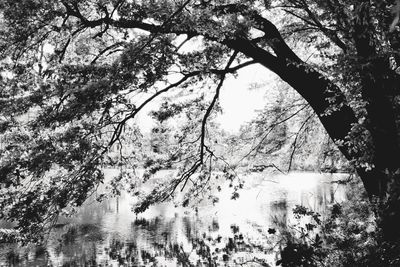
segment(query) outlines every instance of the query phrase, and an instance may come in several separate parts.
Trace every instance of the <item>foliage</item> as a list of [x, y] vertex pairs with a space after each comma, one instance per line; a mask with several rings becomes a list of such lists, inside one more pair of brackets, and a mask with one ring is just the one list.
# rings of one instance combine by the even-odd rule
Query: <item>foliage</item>
[[[241, 166], [265, 166], [262, 170], [266, 168], [270, 168], [275, 171], [288, 172], [291, 170], [324, 171], [345, 171], [350, 169], [346, 161], [337, 149], [308, 105], [298, 94], [278, 81], [276, 87], [269, 88], [267, 104], [264, 108], [258, 112], [258, 116], [246, 125], [242, 127], [239, 135], [230, 137], [234, 140], [235, 151]], [[258, 169], [256, 168], [250, 167], [250, 169]]]
[[281, 229], [283, 237], [281, 241], [283, 244], [280, 254], [281, 259], [277, 263], [282, 266], [397, 266], [400, 260], [398, 255], [399, 247], [391, 245], [384, 241], [374, 218], [375, 217], [367, 198], [360, 190], [363, 186], [353, 180], [348, 180], [351, 189], [347, 193], [349, 201], [342, 203], [336, 203], [330, 208], [329, 213], [326, 217], [321, 218], [321, 215], [313, 211], [302, 206], [297, 206], [293, 209], [293, 213], [298, 222], [287, 227], [289, 228]]
[[[288, 94], [282, 94], [277, 104], [267, 109], [242, 135], [246, 139], [255, 134], [256, 151], [273, 156], [286, 146], [287, 170], [307, 167], [294, 159], [294, 154], [308, 155], [316, 142], [311, 136], [325, 129], [330, 138], [326, 138], [326, 147], [334, 144], [360, 176], [371, 199], [377, 199], [378, 206], [389, 211], [399, 206], [399, 126], [399, 29], [391, 11], [395, 1], [289, 0], [260, 1], [256, 0], [235, 1], [171, 1], [67, 0], [63, 1], [5, 0], [0, 3], [0, 105], [1, 155], [0, 168], [1, 218], [14, 222], [24, 238], [35, 240], [56, 221], [59, 214], [71, 212], [90, 196], [104, 179], [102, 166], [114, 164], [113, 151], [120, 150], [118, 160], [133, 167], [145, 165], [146, 173], [130, 183], [130, 188], [147, 181], [150, 176], [163, 169], [172, 167], [180, 171], [145, 197], [138, 211], [142, 211], [153, 203], [173, 198], [175, 190], [191, 185], [196, 197], [209, 186], [213, 168], [217, 166], [231, 179], [236, 170], [217, 148], [216, 125], [212, 122], [219, 110], [218, 99], [226, 78], [243, 68], [257, 63], [273, 72], [301, 96], [305, 109], [296, 122], [297, 132], [276, 121], [292, 112], [281, 105]], [[148, 150], [142, 150], [143, 137], [133, 122], [137, 115], [162, 95], [168, 98], [152, 115], [159, 123], [153, 131]], [[400, 235], [389, 222], [400, 219], [398, 212], [376, 213], [387, 238], [393, 233]], [[125, 145], [136, 154], [122, 152]], [[172, 120], [179, 121], [178, 128], [170, 124]], [[311, 122], [318, 119], [321, 125]], [[286, 139], [293, 140], [289, 146]], [[264, 135], [272, 138], [263, 140]]]

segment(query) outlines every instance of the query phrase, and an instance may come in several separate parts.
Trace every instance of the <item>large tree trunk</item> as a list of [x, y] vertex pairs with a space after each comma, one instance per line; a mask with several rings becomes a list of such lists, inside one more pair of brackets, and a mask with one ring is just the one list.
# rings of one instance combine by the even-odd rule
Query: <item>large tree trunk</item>
[[376, 213], [378, 216], [378, 220], [377, 222], [382, 231], [384, 241], [393, 242], [400, 242], [400, 193], [399, 174], [388, 174], [386, 177], [388, 190], [387, 191], [387, 195], [381, 198], [379, 203], [377, 207]]
[[[347, 159], [353, 163], [358, 174], [362, 181], [371, 201], [374, 206], [378, 224], [382, 231], [384, 240], [391, 242], [395, 240], [400, 240], [400, 191], [398, 170], [400, 170], [400, 151], [397, 140], [397, 130], [391, 92], [390, 88], [396, 87], [394, 79], [392, 83], [378, 77], [388, 77], [389, 71], [387, 65], [381, 66], [386, 61], [380, 61], [381, 64], [375, 63], [373, 70], [364, 70], [366, 74], [364, 83], [363, 95], [367, 102], [368, 121], [366, 126], [372, 139], [372, 144], [361, 149], [350, 143], [346, 143], [351, 135], [353, 127], [359, 123], [354, 112], [347, 103], [345, 97], [339, 88], [319, 73], [299, 60], [296, 60], [298, 64], [292, 64], [285, 58], [276, 57], [244, 40], [235, 40], [228, 45], [242, 52], [274, 72], [301, 94], [314, 110], [331, 138], [335, 141], [339, 149]], [[365, 165], [365, 158], [368, 158], [369, 167]], [[370, 75], [375, 72], [375, 77]]]
[[399, 76], [391, 69], [389, 55], [380, 55], [377, 51], [374, 33], [374, 26], [370, 14], [371, 7], [369, 1], [360, 1], [354, 9], [357, 15], [354, 21], [354, 28], [353, 37], [357, 54], [362, 93], [362, 97], [366, 104], [367, 118], [366, 126], [371, 135], [372, 143], [372, 150], [364, 152], [369, 154], [372, 167], [369, 171], [361, 168], [357, 170], [359, 175], [363, 181], [370, 198], [375, 208], [375, 214], [377, 217], [377, 222], [382, 231], [384, 241], [392, 242], [400, 240], [400, 188], [399, 184], [400, 168], [400, 150], [397, 125], [396, 120], [397, 117], [395, 105], [396, 98], [399, 94], [398, 90], [400, 85]]
[[[400, 83], [399, 76], [389, 67], [389, 57], [377, 55], [373, 33], [374, 27], [369, 15], [370, 5], [369, 1], [363, 0], [356, 5], [353, 37], [358, 61], [362, 99], [366, 102], [367, 119], [362, 125], [358, 122], [355, 113], [348, 104], [342, 91], [334, 84], [299, 58], [287, 45], [274, 25], [266, 19], [259, 16], [252, 17], [257, 21], [257, 27], [265, 33], [265, 39], [269, 45], [273, 49], [274, 55], [245, 39], [236, 38], [223, 42], [228, 46], [239, 51], [258, 62], [278, 75], [299, 93], [310, 105], [316, 113], [328, 133], [343, 154], [354, 166], [374, 206], [378, 224], [382, 231], [384, 240], [391, 242], [395, 240], [400, 240], [400, 189], [399, 183], [400, 157], [400, 149], [396, 121], [397, 115], [394, 107]], [[367, 129], [369, 141], [355, 135], [354, 126]]]

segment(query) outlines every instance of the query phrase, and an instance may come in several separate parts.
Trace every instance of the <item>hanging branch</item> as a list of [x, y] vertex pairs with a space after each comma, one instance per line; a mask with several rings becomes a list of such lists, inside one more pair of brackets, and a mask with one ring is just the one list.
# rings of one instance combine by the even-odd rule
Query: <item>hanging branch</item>
[[311, 115], [306, 118], [306, 119], [302, 124], [296, 134], [295, 139], [292, 145], [293, 145], [293, 149], [290, 156], [289, 161], [289, 163], [287, 171], [288, 172], [290, 171], [292, 163], [297, 146], [297, 142], [301, 132], [307, 123], [315, 114], [313, 112]]
[[[107, 147], [111, 147], [119, 138], [121, 134], [123, 128], [127, 121], [135, 117], [139, 111], [145, 107], [148, 103], [152, 102], [155, 98], [164, 93], [183, 84], [185, 82], [190, 78], [203, 74], [205, 74], [201, 71], [192, 71], [194, 72], [185, 73], [183, 78], [176, 82], [158, 91], [146, 100], [138, 107], [136, 108], [128, 115], [121, 121], [117, 125]], [[205, 127], [206, 121], [211, 112], [213, 107], [215, 103], [218, 98], [220, 89], [222, 87], [223, 81], [228, 73], [233, 73], [240, 69], [255, 63], [257, 62], [252, 60], [237, 65], [231, 68], [230, 66], [235, 58], [231, 58], [229, 65], [224, 69], [213, 69], [208, 72], [214, 74], [221, 75], [221, 81], [218, 86], [216, 94], [214, 97], [212, 102], [203, 119], [202, 128], [202, 132], [205, 132]], [[202, 143], [204, 146], [204, 137]]]
[[146, 100], [138, 107], [136, 108], [128, 115], [121, 121], [118, 124], [112, 136], [108, 145], [108, 147], [111, 147], [119, 138], [122, 132], [123, 128], [127, 121], [135, 117], [140, 110], [144, 108], [147, 104], [154, 100], [155, 98], [171, 89], [176, 87], [182, 84], [190, 78], [200, 74], [199, 72], [193, 72], [191, 73], [186, 75], [178, 81], [168, 86], [161, 90], [160, 90], [154, 94]]
[[309, 105], [305, 104], [304, 106], [296, 111], [285, 118], [281, 120], [275, 120], [268, 128], [268, 130], [261, 139], [255, 146], [251, 148], [249, 152], [238, 161], [238, 163], [242, 161], [244, 159], [251, 155], [251, 153], [255, 151], [258, 152], [259, 148], [269, 135], [275, 128], [277, 126], [291, 119], [300, 113], [300, 112], [309, 107]]
[[238, 51], [234, 51], [233, 55], [230, 58], [225, 68], [225, 72], [222, 73], [220, 79], [219, 83], [217, 86], [216, 91], [212, 100], [206, 111], [201, 124], [200, 150], [200, 155], [199, 159], [195, 162], [189, 170], [183, 173], [180, 179], [181, 181], [185, 181], [181, 189], [182, 190], [184, 189], [191, 175], [195, 173], [199, 167], [203, 165], [204, 159], [204, 155], [206, 128], [207, 121], [219, 97], [220, 91], [225, 80], [226, 75], [226, 71], [229, 70], [230, 65], [232, 64], [238, 53]]

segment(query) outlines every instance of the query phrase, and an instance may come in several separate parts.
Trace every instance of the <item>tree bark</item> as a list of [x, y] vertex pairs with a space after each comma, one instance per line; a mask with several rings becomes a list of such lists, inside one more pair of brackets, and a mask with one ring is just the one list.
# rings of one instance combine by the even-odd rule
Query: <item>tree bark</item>
[[[96, 27], [102, 25], [109, 25], [120, 28], [138, 28], [157, 34], [166, 33], [187, 34], [191, 36], [201, 35], [210, 40], [219, 42], [253, 59], [275, 73], [299, 93], [310, 105], [316, 113], [327, 132], [336, 143], [339, 149], [348, 160], [358, 164], [367, 154], [372, 156], [369, 162], [372, 168], [367, 168], [354, 164], [372, 203], [378, 202], [376, 214], [386, 240], [400, 239], [400, 219], [400, 190], [399, 186], [400, 152], [396, 120], [398, 116], [394, 108], [394, 99], [399, 88], [400, 78], [388, 67], [388, 58], [378, 58], [374, 44], [378, 41], [373, 39], [374, 26], [369, 16], [370, 1], [362, 0], [355, 5], [355, 19], [349, 32], [353, 32], [353, 37], [360, 68], [359, 72], [362, 90], [362, 97], [367, 103], [367, 127], [373, 143], [373, 149], [369, 151], [364, 148], [362, 152], [349, 141], [349, 134], [353, 132], [353, 127], [359, 124], [354, 111], [348, 104], [344, 93], [332, 82], [300, 59], [285, 42], [275, 25], [263, 17], [238, 5], [227, 5], [220, 8], [218, 12], [238, 12], [255, 22], [255, 27], [265, 33], [263, 38], [273, 51], [274, 54], [258, 46], [250, 40], [241, 37], [222, 39], [197, 32], [193, 29], [159, 26], [139, 21], [121, 19], [117, 20], [107, 17], [92, 21], [87, 20], [79, 11], [78, 6], [64, 3], [68, 14], [79, 19], [85, 27]], [[392, 46], [398, 45], [392, 40]]]
[[[399, 177], [396, 173], [400, 166], [400, 150], [398, 149], [397, 132], [390, 93], [396, 85], [381, 77], [387, 77], [388, 73], [382, 65], [376, 64], [373, 70], [364, 70], [366, 74], [363, 89], [363, 97], [369, 101], [367, 107], [369, 121], [367, 125], [373, 141], [374, 150], [359, 151], [352, 146], [346, 143], [354, 125], [358, 123], [354, 112], [347, 103], [344, 95], [339, 88], [318, 72], [299, 60], [294, 61], [291, 53], [291, 61], [281, 55], [275, 56], [243, 39], [226, 41], [227, 45], [252, 58], [278, 75], [301, 95], [310, 105], [316, 113], [329, 135], [336, 143], [339, 149], [348, 160], [358, 162], [368, 153], [372, 155], [371, 169], [355, 164], [357, 172], [362, 181], [370, 199], [374, 206], [378, 224], [382, 231], [383, 240], [390, 242], [400, 239], [400, 203], [399, 196], [400, 188], [398, 184]], [[281, 48], [288, 49], [281, 44]]]
[[377, 222], [382, 232], [383, 240], [389, 242], [400, 241], [400, 188], [399, 184], [400, 156], [400, 149], [398, 135], [398, 130], [396, 120], [395, 98], [399, 95], [398, 90], [400, 85], [398, 76], [390, 66], [389, 56], [378, 54], [376, 46], [377, 41], [374, 35], [374, 25], [370, 16], [371, 4], [369, 1], [361, 1], [355, 7], [356, 17], [355, 15], [353, 37], [356, 50], [358, 63], [362, 97], [366, 104], [367, 116], [367, 128], [370, 132], [373, 146], [373, 151], [367, 151], [371, 156], [372, 169], [367, 171], [362, 169], [358, 171], [360, 176], [367, 184], [366, 189], [375, 208], [375, 214], [377, 218]]

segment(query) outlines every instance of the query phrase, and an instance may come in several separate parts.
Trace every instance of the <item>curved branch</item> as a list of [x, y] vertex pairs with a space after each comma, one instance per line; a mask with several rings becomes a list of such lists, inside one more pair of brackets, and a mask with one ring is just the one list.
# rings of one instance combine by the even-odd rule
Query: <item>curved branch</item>
[[123, 45], [123, 42], [118, 42], [116, 43], [111, 45], [105, 48], [101, 51], [99, 53], [91, 62], [90, 64], [92, 65], [95, 64], [98, 59], [103, 55], [110, 50], [120, 46]]
[[[204, 149], [208, 147], [205, 146], [205, 135], [207, 120], [209, 117], [219, 97], [220, 91], [225, 80], [226, 74], [226, 72], [221, 75], [221, 76], [219, 84], [217, 86], [216, 91], [212, 100], [210, 104], [207, 109], [202, 121], [201, 127], [200, 144], [200, 157], [190, 169], [182, 175], [180, 180], [185, 182], [184, 183], [182, 187], [182, 191], [184, 189], [190, 177], [199, 167], [203, 165], [204, 159]], [[232, 64], [238, 53], [236, 50], [230, 58], [224, 70], [228, 70], [231, 64]]]
[[257, 151], [255, 152], [257, 153], [262, 144], [273, 130], [275, 129], [275, 127], [287, 121], [288, 121], [298, 115], [300, 112], [309, 107], [308, 105], [304, 105], [304, 106], [296, 111], [285, 118], [279, 121], [277, 120], [268, 127], [268, 130], [257, 144], [258, 145], [253, 146], [246, 155], [245, 155], [237, 162], [239, 163], [240, 162], [247, 157], [250, 156], [253, 151]]
[[[150, 32], [154, 34], [159, 33], [169, 33], [172, 31], [167, 30], [167, 26], [172, 20], [175, 17], [181, 12], [183, 11], [185, 7], [189, 4], [191, 0], [188, 0], [180, 6], [171, 16], [160, 25], [152, 24], [137, 20], [128, 20], [123, 18], [116, 20], [108, 16], [95, 20], [89, 20], [80, 12], [77, 4], [71, 5], [63, 0], [63, 5], [65, 6], [67, 11], [67, 15], [75, 17], [79, 19], [81, 24], [86, 27], [94, 28], [105, 24], [106, 25], [113, 26], [117, 28], [133, 29], [135, 28], [143, 30]], [[183, 30], [179, 32], [174, 31], [174, 33], [178, 33], [187, 34], [191, 32]]]
[[[201, 138], [200, 151], [200, 155], [201, 163], [203, 163], [204, 149], [205, 131], [208, 117], [209, 117], [219, 97], [220, 91], [221, 88], [224, 82], [226, 76], [226, 72], [221, 75], [220, 81], [216, 89], [215, 95], [214, 96], [208, 108], [207, 109], [202, 121], [201, 130]], [[229, 69], [230, 65], [232, 64], [238, 53], [238, 51], [235, 51], [229, 60], [229, 61], [225, 69], [225, 70]]]
[[323, 25], [322, 24], [316, 16], [310, 9], [307, 3], [304, 1], [303, 9], [307, 14], [311, 21], [309, 21], [305, 19], [293, 12], [286, 10], [285, 11], [301, 19], [310, 25], [318, 27], [319, 30], [335, 44], [344, 51], [346, 52], [347, 51], [347, 47], [345, 43], [341, 40], [335, 31], [331, 29], [329, 29]]
[[[310, 105], [317, 114], [323, 125], [333, 140], [345, 140], [345, 138], [351, 130], [353, 124], [357, 122], [354, 112], [347, 103], [345, 95], [341, 91], [335, 84], [326, 78], [319, 72], [302, 61], [285, 42], [280, 34], [279, 30], [269, 21], [253, 11], [244, 9], [238, 10], [256, 22], [256, 26], [265, 33], [267, 40], [277, 56], [275, 56], [255, 44], [250, 40], [237, 36], [231, 37], [223, 36], [215, 37], [206, 32], [199, 33], [190, 28], [176, 26], [168, 27], [156, 25], [139, 21], [131, 21], [123, 19], [116, 20], [103, 18], [99, 20], [91, 21], [85, 20], [80, 13], [70, 8], [69, 15], [77, 17], [88, 27], [95, 27], [104, 23], [108, 23], [113, 26], [123, 28], [139, 28], [154, 34], [163, 33], [186, 34], [195, 36], [200, 34], [209, 40], [218, 42], [232, 49], [241, 53], [274, 72], [298, 92]], [[351, 160], [357, 157], [354, 151], [348, 147], [343, 145], [338, 147], [347, 159]], [[242, 7], [229, 5], [220, 12], [229, 12], [233, 9]], [[325, 113], [329, 108], [330, 114]]]
[[127, 121], [135, 117], [139, 111], [143, 109], [148, 103], [152, 102], [155, 98], [171, 89], [176, 87], [182, 84], [190, 78], [200, 74], [200, 72], [196, 71], [198, 72], [193, 72], [189, 74], [186, 74], [183, 78], [176, 82], [168, 86], [163, 89], [158, 91], [150, 97], [143, 102], [140, 106], [136, 108], [128, 115], [121, 121], [118, 124], [112, 136], [108, 145], [108, 147], [111, 147], [119, 138], [122, 132], [123, 128]]
[[[145, 107], [148, 103], [152, 102], [155, 98], [171, 89], [179, 86], [190, 78], [205, 73], [200, 71], [194, 71], [189, 73], [183, 74], [184, 76], [178, 81], [172, 84], [157, 92], [150, 97], [146, 100], [138, 107], [134, 110], [121, 121], [118, 124], [110, 141], [108, 145], [109, 147], [113, 145], [119, 138], [122, 132], [124, 126], [127, 121], [135, 117], [139, 111]], [[225, 78], [226, 74], [235, 72], [240, 69], [253, 64], [257, 63], [256, 61], [252, 60], [242, 63], [230, 68], [230, 66], [233, 62], [234, 58], [232, 56], [226, 68], [222, 70], [216, 69], [209, 70], [210, 73], [221, 75]], [[219, 91], [222, 86], [223, 80], [217, 87], [218, 96], [214, 97], [213, 101], [211, 105], [212, 106], [210, 111], [206, 113], [207, 117], [211, 111], [219, 94]], [[235, 51], [235, 58], [237, 54]]]
[[[281, 58], [275, 56], [245, 39], [237, 39], [235, 40], [227, 40], [224, 42], [227, 46], [237, 50], [249, 57], [255, 60], [278, 75], [283, 80], [289, 84], [293, 88], [309, 103], [318, 116], [321, 122], [333, 140], [344, 140], [351, 130], [353, 124], [357, 122], [354, 112], [348, 104], [345, 96], [336, 85], [310, 66], [302, 61], [296, 62], [288, 62], [286, 58], [293, 59], [291, 55], [293, 52], [289, 53], [285, 59], [282, 49]], [[351, 160], [357, 157], [355, 150], [343, 145], [338, 147], [347, 159]], [[329, 115], [325, 112], [330, 109]]]
[[295, 139], [292, 145], [293, 145], [293, 149], [290, 156], [289, 161], [289, 163], [287, 171], [288, 173], [291, 169], [292, 163], [297, 146], [297, 141], [299, 137], [302, 130], [310, 119], [316, 114], [312, 113], [311, 115], [306, 118], [306, 119], [302, 124], [296, 134]]

